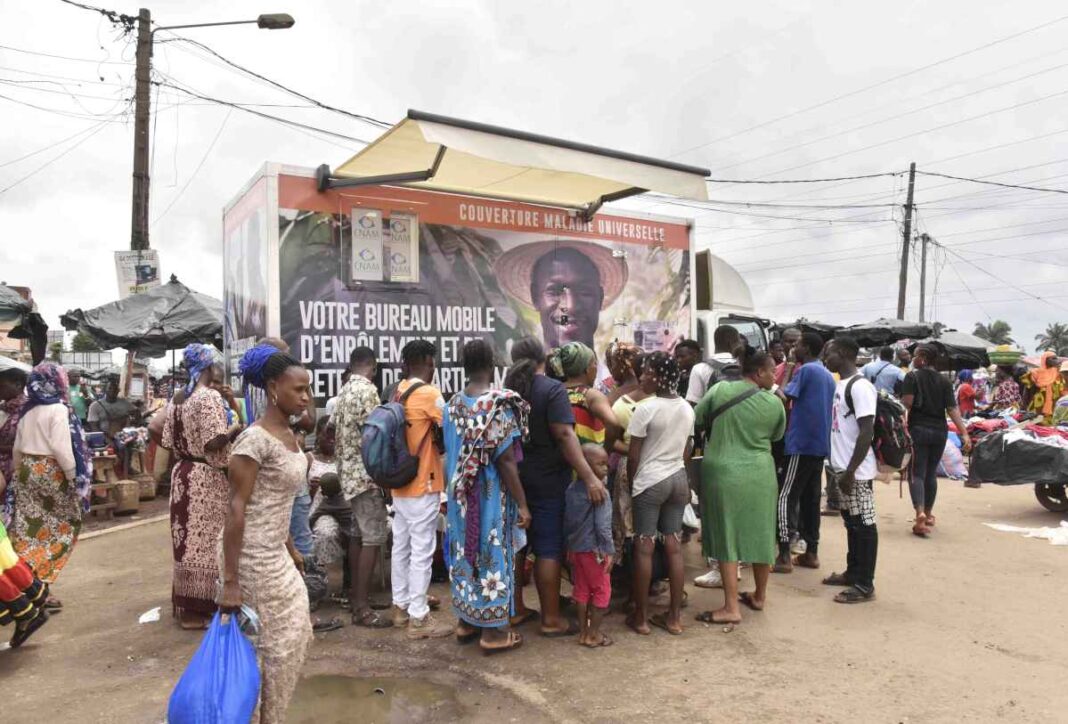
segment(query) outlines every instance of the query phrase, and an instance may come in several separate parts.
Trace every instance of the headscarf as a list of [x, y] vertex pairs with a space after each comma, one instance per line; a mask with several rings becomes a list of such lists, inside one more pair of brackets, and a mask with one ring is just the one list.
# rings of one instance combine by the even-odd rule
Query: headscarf
[[958, 379], [960, 383], [968, 383], [972, 382], [973, 378], [973, 374], [972, 370], [965, 369], [960, 371], [958, 375]]
[[1055, 401], [1053, 397], [1053, 386], [1059, 378], [1060, 371], [1058, 366], [1048, 366], [1049, 359], [1055, 357], [1054, 352], [1048, 350], [1042, 353], [1038, 367], [1029, 373], [1031, 380], [1037, 388], [1044, 392], [1043, 409], [1043, 414], [1047, 416], [1052, 414]]
[[62, 367], [52, 362], [42, 362], [31, 371], [26, 389], [27, 399], [21, 411], [22, 418], [35, 407], [45, 405], [64, 404], [68, 413], [68, 424], [72, 449], [75, 460], [75, 486], [85, 511], [89, 510], [92, 476], [92, 459], [80, 421], [68, 401], [69, 384], [66, 372]]
[[575, 341], [553, 350], [550, 354], [548, 362], [554, 376], [562, 379], [566, 379], [579, 376], [585, 372], [595, 357], [594, 352], [583, 343]]
[[215, 349], [211, 346], [198, 343], [192, 343], [186, 347], [183, 353], [183, 363], [189, 375], [189, 380], [185, 389], [187, 395], [191, 394], [204, 370], [209, 369], [217, 360]]
[[675, 392], [680, 378], [680, 371], [677, 360], [670, 354], [660, 351], [656, 351], [645, 357], [645, 364], [651, 368], [657, 380], [657, 394], [669, 394]]

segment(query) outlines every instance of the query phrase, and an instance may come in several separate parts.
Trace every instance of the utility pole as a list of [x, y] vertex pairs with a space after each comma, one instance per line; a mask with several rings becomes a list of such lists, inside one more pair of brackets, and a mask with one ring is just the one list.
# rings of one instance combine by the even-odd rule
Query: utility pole
[[150, 185], [149, 170], [150, 90], [152, 43], [151, 16], [149, 9], [142, 8], [139, 12], [136, 57], [136, 72], [133, 185], [132, 201], [131, 250], [136, 251], [149, 249], [149, 197]]
[[925, 233], [920, 236], [921, 248], [920, 290], [919, 307], [919, 322], [925, 322], [925, 299], [926, 287], [927, 265], [927, 256], [928, 244], [930, 240], [929, 234]]
[[910, 165], [907, 198], [905, 206], [905, 213], [903, 235], [903, 242], [900, 267], [897, 312], [897, 317], [903, 320], [905, 313], [905, 306], [908, 270], [908, 259], [911, 237], [913, 205], [916, 165], [913, 161]]

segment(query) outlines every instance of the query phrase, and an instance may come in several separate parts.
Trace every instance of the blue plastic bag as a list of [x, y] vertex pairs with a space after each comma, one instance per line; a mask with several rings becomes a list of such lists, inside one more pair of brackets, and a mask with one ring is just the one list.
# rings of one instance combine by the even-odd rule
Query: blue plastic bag
[[216, 613], [204, 638], [177, 684], [169, 700], [167, 719], [170, 724], [247, 724], [251, 718], [259, 699], [260, 676], [254, 647], [241, 630], [236, 615], [231, 616], [228, 623], [222, 623], [220, 614]]

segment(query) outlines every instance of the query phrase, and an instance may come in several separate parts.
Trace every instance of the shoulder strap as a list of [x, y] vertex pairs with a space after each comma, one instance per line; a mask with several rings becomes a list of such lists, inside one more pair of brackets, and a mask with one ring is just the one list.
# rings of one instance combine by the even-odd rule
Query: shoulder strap
[[425, 386], [426, 383], [420, 382], [415, 382], [401, 395], [395, 400], [404, 405], [408, 399], [418, 388]]
[[730, 409], [760, 392], [760, 387], [753, 387], [732, 398], [715, 409], [710, 413], [707, 419], [706, 426], [710, 429], [716, 419]]
[[845, 400], [849, 409], [847, 416], [851, 415], [855, 415], [855, 407], [852, 396], [852, 389], [854, 384], [861, 375], [855, 375], [848, 380], [844, 392]]

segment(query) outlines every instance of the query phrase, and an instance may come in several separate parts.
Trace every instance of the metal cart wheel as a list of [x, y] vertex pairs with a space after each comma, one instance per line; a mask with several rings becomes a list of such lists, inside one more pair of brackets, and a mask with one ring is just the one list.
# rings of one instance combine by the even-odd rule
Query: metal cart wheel
[[1061, 513], [1068, 512], [1068, 486], [1055, 484], [1035, 484], [1035, 496], [1043, 507], [1052, 512]]

